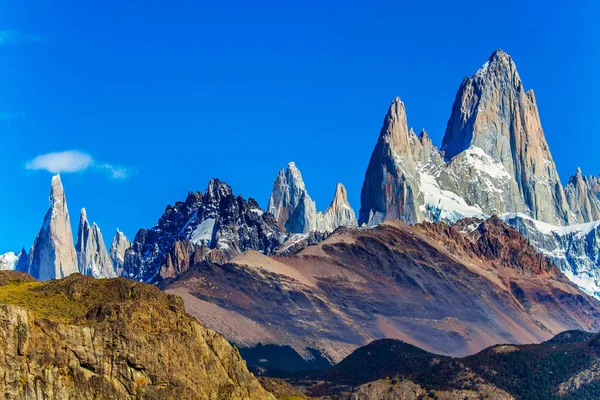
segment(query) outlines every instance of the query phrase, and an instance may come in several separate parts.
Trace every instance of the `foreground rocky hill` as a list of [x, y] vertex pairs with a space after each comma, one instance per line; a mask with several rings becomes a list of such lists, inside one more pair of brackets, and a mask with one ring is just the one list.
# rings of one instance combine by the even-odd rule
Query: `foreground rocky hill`
[[370, 229], [341, 229], [323, 241], [289, 256], [266, 256], [256, 252], [246, 252], [224, 264], [190, 260], [190, 266], [182, 275], [161, 282], [159, 287], [183, 297], [187, 310], [205, 325], [222, 333], [230, 340], [241, 346], [271, 343], [291, 346], [306, 358], [313, 358], [315, 348], [336, 363], [356, 348], [379, 338], [397, 338], [439, 354], [465, 356], [497, 343], [529, 343], [543, 341], [564, 330], [577, 329], [596, 331], [600, 329], [600, 303], [573, 285], [549, 259], [539, 253], [516, 231], [495, 217], [480, 223], [465, 221], [452, 227], [443, 223], [407, 225], [395, 220]]
[[200, 399], [274, 399], [247, 369], [238, 352], [220, 335], [203, 327], [194, 319], [185, 313], [181, 299], [164, 293], [152, 286], [124, 279], [97, 280], [77, 274], [58, 280], [41, 283], [23, 273], [3, 271], [0, 276], [0, 379], [0, 391], [8, 398], [51, 399], [163, 399], [171, 398]]

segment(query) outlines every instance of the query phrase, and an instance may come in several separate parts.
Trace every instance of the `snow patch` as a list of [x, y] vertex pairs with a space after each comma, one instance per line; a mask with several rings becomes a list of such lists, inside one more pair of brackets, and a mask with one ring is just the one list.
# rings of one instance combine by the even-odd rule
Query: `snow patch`
[[421, 210], [425, 213], [429, 213], [433, 220], [454, 223], [462, 218], [472, 217], [485, 219], [489, 217], [483, 212], [479, 206], [469, 206], [462, 197], [453, 192], [446, 190], [442, 190], [433, 176], [421, 170], [420, 177], [420, 190], [424, 197], [425, 204], [421, 206]]
[[190, 240], [193, 244], [198, 244], [204, 241], [208, 243], [212, 240], [215, 222], [216, 220], [213, 218], [208, 218], [198, 225], [192, 233]]
[[531, 221], [538, 231], [544, 234], [550, 235], [554, 233], [560, 236], [563, 236], [569, 234], [574, 234], [578, 237], [583, 237], [600, 226], [600, 221], [595, 221], [587, 223], [562, 226], [554, 225], [537, 220], [536, 220], [525, 214], [519, 213], [509, 213], [501, 216], [501, 220], [506, 221], [516, 218], [520, 218], [526, 220]]
[[7, 252], [7, 253], [0, 255], [0, 270], [14, 270], [19, 259], [19, 256], [12, 252]]

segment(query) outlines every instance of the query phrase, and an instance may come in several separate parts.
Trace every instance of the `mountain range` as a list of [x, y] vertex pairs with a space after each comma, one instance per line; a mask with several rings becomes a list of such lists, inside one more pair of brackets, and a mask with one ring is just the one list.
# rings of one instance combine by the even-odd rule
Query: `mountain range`
[[81, 210], [77, 234], [73, 237], [65, 192], [59, 175], [52, 177], [49, 207], [31, 250], [1, 255], [0, 268], [25, 272], [42, 281], [65, 277], [77, 272], [97, 278], [122, 277], [158, 285], [162, 290], [182, 296], [189, 313], [236, 344], [249, 347], [260, 343], [287, 346], [309, 361], [318, 356], [337, 363], [358, 347], [380, 338], [397, 338], [439, 354], [465, 356], [495, 344], [541, 342], [567, 329], [599, 331], [600, 291], [600, 182], [578, 170], [563, 187], [543, 131], [533, 90], [526, 91], [511, 56], [498, 49], [475, 74], [464, 79], [459, 87], [439, 150], [424, 130], [418, 136], [408, 125], [405, 104], [397, 97], [389, 107], [365, 173], [358, 219], [343, 184], [336, 185], [330, 206], [319, 212], [295, 163], [291, 162], [276, 175], [267, 207], [262, 209], [256, 200], [235, 194], [230, 185], [213, 178], [204, 191], [189, 192], [184, 200], [168, 206], [153, 227], [140, 229], [131, 242], [118, 230], [109, 249], [97, 224], [88, 222], [87, 210]]

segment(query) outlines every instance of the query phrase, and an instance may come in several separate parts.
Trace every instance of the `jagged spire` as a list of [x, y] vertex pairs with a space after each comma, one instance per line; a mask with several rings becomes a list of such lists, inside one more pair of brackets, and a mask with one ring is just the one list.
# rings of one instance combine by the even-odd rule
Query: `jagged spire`
[[341, 226], [357, 226], [357, 220], [354, 212], [348, 200], [346, 188], [342, 183], [337, 183], [334, 197], [330, 205], [320, 217], [317, 230], [322, 231], [330, 232]]
[[109, 256], [100, 230], [98, 226], [95, 222], [90, 225], [87, 218], [86, 208], [82, 208], [80, 212], [80, 221], [77, 236], [77, 241], [75, 247], [77, 255], [79, 271], [84, 274], [98, 278], [111, 278], [116, 276], [115, 268]]
[[32, 247], [29, 258], [29, 273], [38, 280], [46, 280], [64, 277], [78, 271], [76, 254], [73, 244], [73, 240], [66, 198], [60, 177], [57, 173], [52, 179], [50, 191], [50, 207], [44, 218], [44, 221]]
[[280, 229], [293, 233], [305, 233], [316, 229], [317, 217], [316, 205], [307, 192], [300, 171], [293, 161], [288, 163], [286, 169], [281, 169], [274, 183], [267, 210], [274, 216]]

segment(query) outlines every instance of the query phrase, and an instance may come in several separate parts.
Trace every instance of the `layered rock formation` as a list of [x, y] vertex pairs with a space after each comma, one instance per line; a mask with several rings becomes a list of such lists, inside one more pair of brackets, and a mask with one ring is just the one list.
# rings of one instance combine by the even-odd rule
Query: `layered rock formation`
[[124, 267], [125, 251], [131, 247], [131, 243], [127, 237], [121, 232], [117, 229], [115, 234], [110, 248], [109, 255], [115, 269], [117, 276], [121, 276]]
[[44, 218], [43, 224], [35, 240], [30, 253], [30, 260], [28, 273], [38, 280], [46, 280], [65, 277], [78, 271], [77, 257], [73, 243], [73, 238], [66, 199], [60, 176], [56, 174], [52, 179], [50, 195], [50, 207]]
[[[178, 202], [173, 206], [169, 205], [155, 227], [138, 231], [131, 248], [126, 251], [123, 276], [140, 281], [152, 281], [161, 277], [171, 277], [178, 273], [182, 265], [178, 258], [189, 258], [194, 254], [201, 259], [206, 259], [226, 261], [247, 250], [257, 250], [268, 254], [284, 242], [285, 238], [272, 215], [261, 210], [255, 200], [233, 195], [230, 186], [213, 178], [204, 193], [189, 193], [185, 202]], [[175, 249], [174, 246], [178, 241], [182, 242]], [[167, 256], [171, 257], [170, 263]]]
[[115, 269], [107, 251], [101, 232], [96, 223], [90, 225], [87, 219], [86, 209], [81, 209], [79, 226], [77, 236], [77, 241], [75, 247], [77, 255], [79, 270], [82, 274], [99, 278], [112, 278], [117, 276]]
[[[181, 299], [163, 293], [154, 287], [123, 279], [97, 280], [77, 274], [61, 280], [44, 283], [29, 282], [26, 275], [0, 276], [0, 295], [6, 300], [0, 307], [0, 339], [4, 345], [0, 347], [0, 390], [7, 398], [90, 399], [154, 399], [177, 398], [183, 399], [274, 400], [248, 371], [238, 352], [222, 336], [201, 326], [196, 320], [185, 313]], [[13, 284], [5, 285], [7, 280], [13, 280]]]
[[267, 210], [274, 215], [280, 230], [291, 233], [307, 233], [315, 231], [324, 232], [331, 232], [341, 226], [357, 226], [356, 217], [352, 208], [349, 203], [345, 187], [339, 182], [336, 188], [333, 200], [324, 213], [318, 212], [315, 203], [308, 194], [301, 174], [294, 162], [290, 162], [285, 169], [281, 169], [274, 183]]
[[252, 346], [258, 343], [288, 345], [306, 357], [314, 355], [308, 348], [318, 349], [332, 361], [338, 361], [358, 346], [383, 337], [399, 338], [428, 350], [451, 355], [471, 354], [495, 343], [529, 343], [544, 340], [563, 330], [575, 328], [594, 331], [600, 329], [600, 304], [568, 281], [551, 261], [538, 253], [519, 233], [495, 218], [483, 222], [450, 227], [443, 223], [410, 225], [392, 220], [372, 229], [341, 229], [316, 245], [307, 247], [292, 255], [271, 257], [255, 252], [247, 252], [225, 263], [192, 260], [183, 273], [173, 279], [162, 281], [159, 287], [182, 296], [190, 313], [240, 346]]

